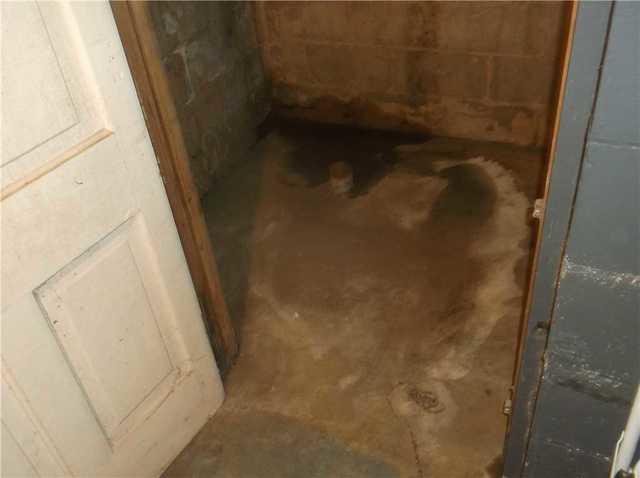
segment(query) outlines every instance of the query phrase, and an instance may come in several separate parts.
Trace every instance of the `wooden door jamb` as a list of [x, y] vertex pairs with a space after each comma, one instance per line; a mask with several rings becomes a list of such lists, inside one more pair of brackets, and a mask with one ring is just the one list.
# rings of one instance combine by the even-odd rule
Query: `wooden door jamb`
[[111, 7], [142, 108], [165, 188], [201, 309], [203, 318], [221, 374], [225, 374], [233, 363], [237, 354], [238, 346], [236, 335], [221, 288], [215, 259], [199, 196], [189, 164], [189, 158], [174, 101], [163, 64], [147, 2], [125, 1], [111, 1]]

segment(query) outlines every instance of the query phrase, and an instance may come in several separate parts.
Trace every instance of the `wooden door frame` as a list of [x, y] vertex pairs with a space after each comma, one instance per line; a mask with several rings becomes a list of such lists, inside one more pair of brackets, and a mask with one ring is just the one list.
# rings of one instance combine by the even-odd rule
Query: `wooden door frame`
[[219, 369], [223, 375], [227, 372], [235, 359], [238, 349], [238, 342], [221, 288], [215, 259], [199, 196], [189, 164], [189, 158], [174, 101], [164, 67], [150, 13], [146, 2], [126, 1], [110, 1], [111, 7], [143, 112], [160, 171], [202, 313], [203, 318]]

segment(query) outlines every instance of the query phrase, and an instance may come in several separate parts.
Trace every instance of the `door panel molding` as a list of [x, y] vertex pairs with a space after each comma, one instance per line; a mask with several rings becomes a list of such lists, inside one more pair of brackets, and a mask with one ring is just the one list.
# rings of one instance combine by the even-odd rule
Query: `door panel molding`
[[0, 201], [4, 200], [17, 192], [75, 157], [113, 134], [112, 130], [102, 129], [100, 130], [64, 152], [39, 166], [19, 179], [3, 187], [0, 193]]
[[[167, 293], [167, 287], [158, 271], [151, 242], [141, 213], [137, 213], [72, 261], [34, 290], [33, 294], [43, 315], [60, 346], [78, 383], [85, 394], [109, 447], [115, 450], [124, 437], [146, 419], [193, 368], [184, 342], [180, 336], [171, 340], [171, 331], [177, 331], [175, 312]], [[116, 394], [123, 376], [132, 376], [126, 390], [124, 404]], [[146, 297], [146, 303], [132, 302], [137, 297]], [[116, 351], [109, 348], [114, 342], [121, 346]], [[104, 289], [110, 291], [109, 297], [103, 294]], [[136, 322], [130, 320], [135, 310]], [[89, 350], [82, 344], [88, 344], [93, 347]]]
[[[35, 473], [40, 476], [71, 476], [71, 471], [66, 464], [56, 449], [46, 431], [42, 426], [30, 406], [28, 400], [22, 391], [11, 371], [2, 360], [1, 368], [2, 376], [2, 421], [1, 426], [5, 428]], [[10, 456], [3, 453], [3, 458]]]

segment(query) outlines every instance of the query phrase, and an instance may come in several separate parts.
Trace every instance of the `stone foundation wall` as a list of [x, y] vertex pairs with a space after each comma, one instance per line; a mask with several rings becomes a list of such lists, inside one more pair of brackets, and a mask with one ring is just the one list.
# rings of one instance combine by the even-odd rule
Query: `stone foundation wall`
[[260, 50], [256, 40], [253, 4], [246, 2], [150, 2], [149, 6], [186, 143], [195, 180], [202, 196], [208, 191], [215, 177], [246, 156], [247, 150], [256, 142], [256, 126], [262, 122], [268, 112], [270, 103], [268, 83], [264, 71]]
[[284, 115], [323, 121], [386, 129], [417, 130], [439, 135], [539, 146], [546, 143], [558, 70], [567, 7], [561, 2], [259, 2], [255, 5], [257, 34], [267, 71], [273, 83], [274, 109]]

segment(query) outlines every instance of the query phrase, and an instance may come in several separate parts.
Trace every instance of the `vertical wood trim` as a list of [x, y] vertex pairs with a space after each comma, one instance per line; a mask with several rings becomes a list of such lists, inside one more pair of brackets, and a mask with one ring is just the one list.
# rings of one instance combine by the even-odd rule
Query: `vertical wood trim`
[[[562, 67], [559, 73], [559, 79], [555, 96], [555, 107], [552, 122], [552, 135], [547, 149], [545, 181], [542, 190], [542, 198], [546, 200], [549, 194], [551, 171], [553, 167], [557, 144], [557, 140], [560, 122], [560, 116], [564, 97], [568, 71], [577, 11], [577, 1], [571, 1], [564, 41], [563, 55], [561, 62]], [[533, 278], [536, 273], [540, 250], [540, 241], [542, 234], [544, 217], [542, 217], [537, 221], [536, 236], [533, 257], [533, 265], [530, 272], [526, 302], [518, 336], [516, 357], [511, 384], [515, 385], [517, 382], [526, 330], [526, 323], [531, 307], [532, 298]]]
[[[517, 461], [512, 459], [513, 454], [518, 454], [524, 457], [526, 440], [522, 444], [522, 448], [514, 452], [514, 446], [508, 442], [514, 442], [514, 437], [510, 435], [514, 418], [513, 405], [516, 401], [517, 386], [522, 374], [522, 363], [532, 307], [534, 279], [538, 270], [540, 255], [544, 216], [537, 221], [534, 250], [528, 279], [526, 301], [519, 327], [511, 388], [512, 414], [508, 416], [506, 430], [504, 455], [511, 454], [505, 465], [505, 473], [510, 472], [513, 467], [512, 462]], [[547, 148], [545, 181], [541, 190], [544, 201], [549, 197], [550, 180], [557, 146], [557, 141], [560, 124], [560, 118], [566, 86], [576, 21], [577, 9], [577, 1], [572, 1], [569, 7], [568, 18], [563, 41], [564, 46], [561, 61], [562, 66], [558, 74], [559, 78], [554, 96], [555, 106], [552, 122], [552, 134]], [[527, 434], [529, 430], [530, 422], [527, 426]]]
[[238, 348], [237, 340], [220, 285], [217, 267], [200, 200], [188, 161], [188, 153], [167, 78], [149, 11], [146, 2], [112, 1], [111, 6], [144, 115], [187, 262], [218, 365], [222, 374], [229, 370], [237, 354]]

